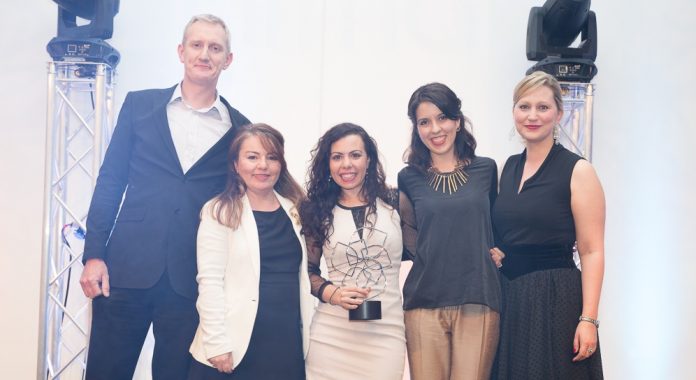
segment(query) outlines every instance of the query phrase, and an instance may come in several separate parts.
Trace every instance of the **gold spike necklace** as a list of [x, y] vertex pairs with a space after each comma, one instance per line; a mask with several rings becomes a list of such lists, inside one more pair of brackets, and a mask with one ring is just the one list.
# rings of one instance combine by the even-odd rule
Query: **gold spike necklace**
[[427, 176], [428, 184], [436, 191], [440, 191], [441, 187], [444, 194], [446, 192], [450, 194], [457, 192], [460, 187], [467, 183], [468, 179], [468, 175], [464, 170], [466, 163], [458, 161], [454, 169], [450, 172], [441, 172], [436, 168], [431, 166], [427, 171]]

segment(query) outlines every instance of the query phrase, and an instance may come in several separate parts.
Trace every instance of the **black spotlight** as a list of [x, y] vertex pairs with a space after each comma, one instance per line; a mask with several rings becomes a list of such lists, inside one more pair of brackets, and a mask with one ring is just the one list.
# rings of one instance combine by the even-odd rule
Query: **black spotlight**
[[[526, 49], [528, 60], [540, 61], [527, 71], [527, 74], [538, 70], [546, 72], [563, 81], [578, 82], [590, 82], [597, 72], [597, 68], [594, 63], [597, 53], [597, 31], [596, 16], [594, 12], [589, 10], [591, 0], [547, 0], [542, 7], [533, 7], [530, 11], [527, 33]], [[580, 43], [576, 46], [571, 46], [580, 34]]]
[[[119, 0], [53, 0], [58, 6], [58, 34], [47, 44], [47, 50], [54, 61], [70, 61], [106, 63], [114, 69], [120, 60], [120, 53], [104, 40], [111, 38], [113, 33], [113, 20], [119, 9]], [[78, 17], [90, 22], [83, 25], [78, 25]]]

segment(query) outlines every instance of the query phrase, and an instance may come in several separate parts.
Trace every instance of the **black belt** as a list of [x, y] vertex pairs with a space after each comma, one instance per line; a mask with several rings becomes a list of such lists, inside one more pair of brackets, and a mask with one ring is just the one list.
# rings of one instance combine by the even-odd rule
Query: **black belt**
[[573, 259], [573, 245], [511, 245], [499, 244], [498, 247], [506, 254], [500, 271], [510, 280], [535, 271], [562, 268], [577, 268]]

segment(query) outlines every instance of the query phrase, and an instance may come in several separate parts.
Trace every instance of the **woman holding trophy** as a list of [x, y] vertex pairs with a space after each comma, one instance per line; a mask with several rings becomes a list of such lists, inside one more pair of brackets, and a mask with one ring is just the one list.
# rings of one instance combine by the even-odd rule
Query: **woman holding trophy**
[[[320, 139], [312, 154], [312, 161], [309, 171], [307, 200], [300, 205], [300, 214], [307, 243], [309, 272], [312, 293], [321, 301], [314, 316], [310, 330], [310, 347], [306, 362], [307, 379], [342, 379], [355, 378], [401, 380], [403, 375], [405, 352], [405, 338], [402, 306], [398, 277], [403, 249], [399, 215], [396, 209], [398, 199], [397, 192], [387, 187], [376, 144], [362, 127], [347, 122], [330, 128]], [[321, 276], [320, 262], [323, 256], [328, 272], [328, 280]]]

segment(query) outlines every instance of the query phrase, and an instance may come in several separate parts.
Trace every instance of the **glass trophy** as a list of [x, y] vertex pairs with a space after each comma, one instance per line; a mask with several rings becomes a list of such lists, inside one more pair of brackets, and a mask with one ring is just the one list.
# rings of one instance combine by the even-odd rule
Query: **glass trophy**
[[385, 245], [387, 237], [386, 233], [370, 227], [363, 227], [352, 234], [348, 244], [338, 242], [327, 258], [327, 265], [332, 279], [340, 279], [341, 286], [351, 286], [371, 289], [369, 295], [358, 308], [349, 311], [349, 321], [365, 321], [381, 319], [381, 301], [374, 299], [386, 291], [387, 281], [384, 270], [391, 267], [392, 263]]

